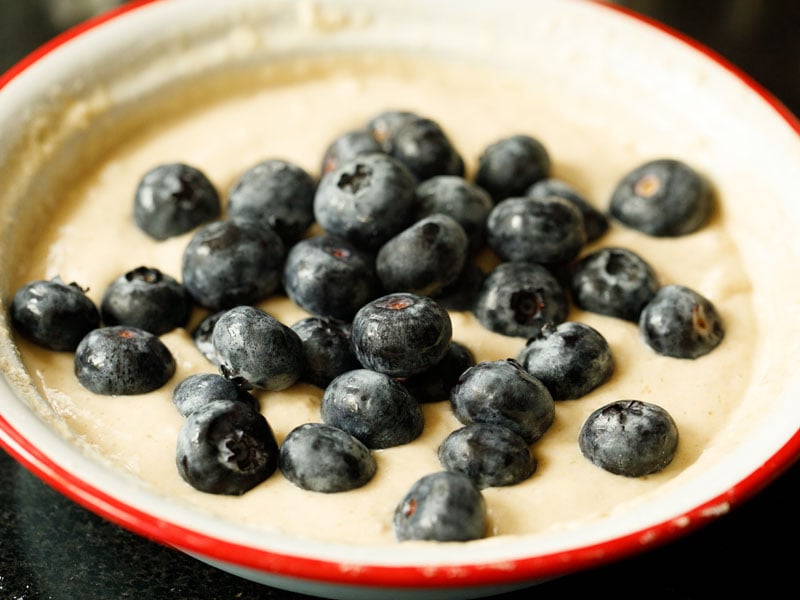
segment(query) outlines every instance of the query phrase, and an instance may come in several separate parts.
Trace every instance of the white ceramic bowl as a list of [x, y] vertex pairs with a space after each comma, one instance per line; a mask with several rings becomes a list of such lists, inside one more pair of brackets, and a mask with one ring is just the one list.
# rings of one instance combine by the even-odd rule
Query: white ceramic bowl
[[[800, 453], [800, 379], [794, 359], [800, 349], [800, 292], [794, 275], [799, 254], [800, 125], [779, 103], [729, 66], [692, 44], [618, 10], [592, 2], [494, 0], [490, 2], [337, 0], [319, 6], [310, 2], [235, 0], [213, 3], [190, 0], [138, 2], [79, 27], [33, 54], [0, 79], [0, 176], [2, 333], [0, 359], [5, 377], [0, 385], [0, 442], [11, 454], [57, 490], [113, 522], [231, 572], [273, 586], [330, 598], [465, 598], [486, 596], [626, 557], [694, 530], [756, 493], [786, 469]], [[37, 393], [19, 359], [6, 319], [14, 268], [29, 245], [35, 213], [42, 212], [79, 160], [97, 160], [111, 144], [107, 135], [116, 121], [142, 122], [164, 94], [192, 80], [301, 54], [312, 56], [356, 49], [450, 56], [537, 78], [544, 93], [563, 93], [553, 111], [578, 106], [588, 110], [574, 118], [607, 129], [616, 127], [604, 115], [629, 112], [634, 122], [653, 127], [609, 132], [618, 144], [641, 145], [647, 150], [675, 149], [696, 160], [717, 184], [730, 237], [744, 249], [741, 262], [753, 287], [756, 310], [757, 345], [750, 390], [721, 433], [721, 448], [702, 457], [703, 469], [632, 509], [553, 535], [497, 538], [493, 543], [417, 547], [412, 553], [402, 546], [360, 547], [269, 533], [234, 524], [163, 497], [74, 443], [50, 404]]]

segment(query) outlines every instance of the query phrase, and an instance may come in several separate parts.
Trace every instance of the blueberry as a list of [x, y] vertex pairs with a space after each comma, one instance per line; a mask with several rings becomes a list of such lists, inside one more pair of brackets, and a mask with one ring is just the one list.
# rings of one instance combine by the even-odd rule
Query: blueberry
[[187, 324], [193, 308], [193, 301], [186, 289], [173, 277], [153, 267], [140, 266], [117, 277], [104, 291], [100, 308], [102, 320], [107, 325], [127, 325], [146, 330], [156, 335], [160, 335]]
[[257, 400], [254, 396], [234, 382], [218, 374], [212, 373], [198, 373], [190, 375], [184, 379], [174, 388], [172, 399], [174, 405], [182, 416], [187, 417], [192, 413], [203, 409], [212, 402], [243, 402], [255, 410], [259, 410], [259, 405]]
[[516, 134], [498, 140], [489, 145], [480, 156], [474, 182], [487, 191], [492, 197], [495, 203], [512, 196], [524, 196], [528, 188], [536, 182], [549, 176], [551, 163], [548, 151], [538, 139], [524, 134]]
[[143, 394], [162, 387], [174, 374], [176, 367], [175, 360], [167, 346], [155, 335], [137, 328], [125, 326], [108, 326], [92, 330], [83, 338], [77, 347], [74, 359], [74, 368], [76, 376], [81, 385], [93, 393], [104, 395], [130, 395]]
[[289, 245], [301, 237], [314, 221], [313, 202], [316, 186], [315, 180], [305, 170], [293, 163], [279, 159], [271, 159], [262, 161], [246, 170], [234, 184], [228, 195], [227, 208], [227, 217], [232, 218], [238, 217], [263, 223], [279, 234], [285, 244]]
[[394, 447], [411, 442], [421, 434], [424, 424], [423, 414], [418, 403], [403, 385], [388, 375], [367, 369], [357, 369], [338, 376], [325, 388], [321, 402], [321, 416], [324, 423], [345, 430], [370, 448], [375, 449]]
[[291, 327], [298, 335], [302, 343], [304, 358], [304, 366], [300, 379], [311, 384], [324, 389], [335, 377], [347, 371], [360, 368], [361, 364], [356, 357], [351, 344], [351, 328], [350, 323], [326, 317], [317, 317], [311, 316], [296, 322]]
[[544, 383], [555, 400], [567, 400], [580, 398], [607, 381], [614, 372], [614, 362], [610, 347], [604, 336], [594, 328], [586, 324], [573, 321], [568, 321], [553, 327], [547, 326], [537, 335], [529, 339], [524, 347], [519, 353], [517, 359], [525, 370]]
[[297, 305], [313, 315], [350, 321], [361, 306], [380, 295], [382, 288], [376, 272], [374, 255], [335, 235], [323, 234], [301, 240], [289, 249], [283, 269], [283, 284], [285, 293]]
[[182, 261], [182, 277], [184, 285], [192, 297], [200, 305], [213, 311], [242, 304], [255, 304], [279, 289], [286, 250], [280, 236], [268, 226], [239, 219], [212, 222], [200, 228], [192, 237], [184, 251]]
[[360, 156], [339, 166], [321, 178], [314, 200], [314, 215], [319, 225], [328, 233], [343, 237], [360, 248], [375, 251], [385, 242], [410, 224], [415, 206], [415, 178], [402, 163], [385, 154], [375, 153]]
[[462, 373], [468, 368], [476, 364], [475, 357], [468, 347], [456, 341], [451, 341], [447, 351], [440, 361], [423, 372], [411, 376], [402, 380], [403, 384], [419, 402], [424, 403], [449, 400], [451, 390]]
[[606, 247], [597, 250], [583, 257], [573, 266], [570, 276], [570, 288], [573, 301], [578, 307], [591, 312], [637, 322], [642, 309], [653, 297], [660, 286], [656, 273], [647, 261], [632, 250], [618, 247]]
[[419, 117], [405, 121], [391, 133], [386, 141], [390, 154], [409, 168], [416, 178], [420, 182], [439, 175], [447, 175], [464, 176], [464, 161], [441, 126], [436, 122], [428, 118]]
[[361, 487], [371, 480], [377, 469], [377, 463], [369, 448], [356, 438], [342, 429], [321, 423], [305, 423], [291, 430], [282, 443], [279, 454], [279, 467], [284, 476], [295, 485], [306, 490], [327, 493], [343, 492]]
[[190, 165], [179, 163], [169, 163], [159, 165], [148, 171], [140, 180], [135, 191], [133, 216], [137, 227], [156, 240], [164, 240], [187, 232], [202, 224], [213, 220], [219, 217], [221, 210], [219, 195], [215, 187], [202, 171]]
[[277, 470], [279, 449], [271, 427], [263, 415], [241, 402], [216, 401], [206, 405], [204, 409], [190, 413], [180, 429], [176, 449], [176, 465], [181, 476], [189, 485], [202, 492], [224, 495], [241, 495], [264, 481]]
[[217, 367], [219, 363], [213, 344], [212, 336], [214, 327], [218, 319], [225, 313], [227, 309], [223, 309], [215, 312], [208, 313], [191, 331], [191, 336], [195, 346], [207, 360]]
[[240, 306], [227, 310], [218, 320], [212, 333], [212, 342], [219, 361], [222, 374], [228, 378], [259, 389], [274, 391], [286, 389], [298, 381], [303, 369], [303, 356], [302, 343], [298, 335], [290, 328], [259, 308], [251, 306]]
[[487, 535], [488, 521], [486, 502], [480, 490], [468, 476], [458, 472], [442, 471], [425, 475], [412, 485], [397, 506], [394, 513], [393, 524], [395, 535], [398, 541], [415, 540], [424, 540], [445, 542], [452, 541], [467, 541], [481, 539]]
[[578, 440], [582, 454], [593, 463], [612, 473], [629, 477], [639, 477], [658, 472], [666, 467], [673, 459], [677, 448], [679, 436], [677, 425], [669, 413], [658, 405], [637, 400], [620, 400], [605, 405], [592, 412], [581, 427]]
[[475, 301], [473, 312], [482, 325], [491, 331], [504, 335], [529, 338], [537, 334], [545, 324], [558, 324], [566, 319], [569, 309], [568, 299], [564, 289], [551, 271], [541, 265], [523, 262], [501, 262], [486, 277]]
[[505, 426], [488, 423], [472, 423], [450, 433], [443, 441], [438, 449], [438, 457], [441, 464], [446, 470], [459, 472], [468, 476], [479, 488], [496, 487], [514, 485], [530, 477], [537, 467], [537, 463], [533, 458], [528, 444], [515, 432]]
[[552, 395], [543, 383], [528, 373], [513, 359], [491, 361], [482, 361], [465, 371], [451, 391], [450, 402], [454, 414], [459, 421], [466, 425], [476, 422], [496, 424], [509, 428], [530, 444], [539, 439], [552, 425], [555, 415], [555, 405]]
[[693, 359], [705, 355], [717, 347], [724, 337], [725, 333], [723, 321], [715, 306], [710, 300], [694, 290], [680, 285], [666, 285], [660, 289], [642, 311], [639, 322], [640, 333], [646, 344], [659, 354], [672, 357]]
[[391, 138], [397, 130], [405, 123], [418, 119], [419, 115], [412, 111], [391, 109], [379, 113], [370, 119], [366, 124], [366, 128], [380, 145], [385, 153], [391, 150]]
[[335, 138], [326, 149], [323, 155], [320, 172], [323, 175], [337, 168], [342, 164], [352, 160], [361, 155], [377, 152], [383, 152], [383, 147], [368, 129], [355, 129], [346, 131]]
[[467, 257], [468, 240], [463, 228], [456, 220], [446, 214], [433, 214], [418, 221], [389, 240], [380, 248], [375, 261], [377, 275], [384, 289], [399, 292], [409, 292], [421, 295], [435, 295], [441, 293], [445, 287], [455, 282], [460, 274]]
[[454, 282], [446, 286], [434, 297], [445, 309], [460, 312], [472, 310], [479, 292], [486, 278], [486, 274], [477, 262], [467, 259], [461, 272]]
[[582, 214], [574, 204], [558, 196], [547, 196], [543, 198], [509, 197], [497, 203], [492, 210], [487, 219], [488, 244], [503, 261], [523, 261], [544, 264], [566, 263], [576, 257], [587, 241]]
[[574, 204], [582, 213], [586, 234], [587, 242], [593, 242], [600, 238], [608, 231], [609, 223], [607, 216], [590, 203], [568, 183], [556, 178], [549, 177], [535, 182], [526, 192], [527, 196], [536, 199], [554, 196], [562, 198]]
[[11, 323], [15, 330], [24, 337], [37, 345], [50, 350], [73, 352], [83, 337], [100, 325], [100, 314], [94, 302], [86, 295], [86, 291], [76, 283], [65, 284], [58, 276], [50, 280], [36, 280], [25, 284], [15, 292], [9, 310]]
[[355, 354], [364, 367], [398, 377], [404, 377], [424, 371], [440, 361], [448, 350], [452, 336], [452, 325], [449, 314], [438, 302], [430, 298], [409, 293], [396, 293], [383, 296], [364, 305], [356, 314], [352, 323], [352, 339]]
[[684, 162], [673, 159], [657, 159], [642, 164], [625, 175], [612, 192], [609, 210], [611, 215], [626, 226], [650, 235], [662, 237], [682, 236], [698, 230], [708, 222], [713, 209], [713, 201], [711, 187], [705, 177]]

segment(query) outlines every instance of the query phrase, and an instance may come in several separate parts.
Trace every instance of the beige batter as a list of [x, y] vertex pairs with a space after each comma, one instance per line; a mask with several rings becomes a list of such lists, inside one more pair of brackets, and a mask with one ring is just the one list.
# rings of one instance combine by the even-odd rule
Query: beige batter
[[[141, 265], [153, 266], [180, 279], [181, 254], [191, 234], [158, 243], [138, 230], [132, 220], [133, 193], [141, 174], [161, 162], [182, 161], [203, 169], [223, 195], [243, 170], [266, 158], [285, 158], [317, 174], [324, 147], [337, 135], [385, 109], [409, 109], [440, 121], [472, 170], [483, 147], [502, 136], [522, 132], [538, 137], [550, 149], [555, 175], [570, 182], [598, 207], [605, 209], [611, 189], [626, 171], [661, 152], [694, 162], [703, 140], [661, 147], [633, 120], [628, 128], [609, 130], [605, 124], [639, 118], [625, 113], [569, 114], [562, 105], [543, 97], [534, 82], [510, 81], [496, 74], [386, 62], [380, 70], [344, 64], [320, 72], [313, 69], [264, 76], [257, 89], [223, 96], [195, 109], [153, 120], [134, 137], [123, 139], [102, 163], [88, 166], [80, 184], [67, 192], [50, 226], [40, 233], [29, 262], [20, 266], [16, 283], [57, 276], [89, 288], [89, 294], [98, 304], [104, 289], [117, 275]], [[680, 283], [694, 288], [714, 301], [726, 323], [727, 337], [713, 353], [694, 361], [660, 357], [643, 345], [634, 324], [574, 310], [569, 317], [596, 326], [609, 341], [617, 366], [613, 380], [580, 400], [557, 402], [555, 424], [532, 448], [539, 468], [529, 480], [512, 487], [485, 489], [493, 535], [565, 530], [635, 503], [694, 464], [710, 446], [748, 390], [755, 332], [750, 284], [720, 212], [700, 233], [676, 239], [653, 239], [616, 225], [596, 244], [632, 247], [654, 266], [663, 283]], [[174, 463], [175, 445], [182, 419], [170, 400], [175, 385], [189, 374], [216, 370], [195, 348], [187, 329], [162, 336], [178, 362], [176, 376], [158, 392], [132, 397], [97, 396], [80, 387], [73, 374], [73, 355], [42, 350], [20, 341], [23, 359], [44, 395], [86, 443], [163, 494], [242, 523], [314, 538], [365, 544], [393, 544], [392, 511], [409, 486], [422, 475], [440, 469], [435, 449], [448, 432], [459, 426], [446, 402], [424, 405], [426, 424], [422, 438], [405, 446], [375, 451], [379, 470], [369, 485], [349, 493], [327, 494], [302, 491], [277, 473], [242, 497], [213, 496], [196, 491], [181, 480]], [[581, 423], [592, 410], [612, 400], [633, 398], [660, 404], [672, 414], [681, 432], [675, 461], [661, 473], [633, 480], [607, 473], [581, 456], [576, 440]], [[300, 383], [284, 393], [260, 393], [261, 406], [280, 443], [294, 425], [319, 420], [320, 389]], [[479, 361], [515, 357], [525, 340], [488, 333], [468, 313], [453, 313], [454, 338], [470, 347]], [[264, 302], [262, 307], [289, 325], [305, 315], [283, 297]]]

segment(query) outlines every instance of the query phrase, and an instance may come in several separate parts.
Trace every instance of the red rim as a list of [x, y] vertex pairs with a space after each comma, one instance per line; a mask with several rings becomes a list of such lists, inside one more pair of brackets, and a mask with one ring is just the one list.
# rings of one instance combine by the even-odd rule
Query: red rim
[[[0, 415], [0, 428], [7, 437], [0, 437], [0, 446], [36, 476], [57, 491], [98, 515], [145, 538], [220, 562], [280, 577], [299, 578], [313, 583], [406, 588], [443, 588], [520, 583], [562, 575], [608, 563], [665, 543], [692, 532], [750, 498], [785, 472], [800, 457], [800, 431], [749, 476], [727, 491], [675, 519], [663, 522], [633, 533], [597, 544], [551, 554], [494, 563], [431, 567], [423, 566], [359, 565], [351, 570], [343, 563], [278, 553], [233, 543], [194, 531], [144, 512], [94, 487], [60, 466], [37, 448]], [[650, 26], [695, 49], [731, 73], [757, 94], [796, 132], [800, 135], [800, 122], [784, 105], [746, 74], [713, 51], [694, 40], [654, 20], [620, 6], [594, 0], [595, 4], [611, 9]], [[82, 23], [56, 37], [28, 55], [0, 76], [0, 89], [42, 58], [82, 34], [133, 10], [162, 0], [132, 0], [118, 8]]]

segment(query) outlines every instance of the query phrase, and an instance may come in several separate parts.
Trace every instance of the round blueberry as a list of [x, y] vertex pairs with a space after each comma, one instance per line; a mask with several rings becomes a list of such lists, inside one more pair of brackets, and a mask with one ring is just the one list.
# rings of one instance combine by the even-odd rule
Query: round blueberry
[[459, 312], [470, 311], [474, 308], [477, 297], [486, 278], [486, 274], [477, 262], [467, 259], [461, 272], [454, 282], [446, 286], [434, 297], [445, 309]]
[[587, 242], [594, 242], [607, 232], [609, 225], [607, 216], [590, 203], [569, 184], [559, 179], [550, 177], [536, 182], [527, 190], [526, 195], [531, 198], [538, 199], [554, 196], [562, 198], [574, 204], [582, 213]]
[[137, 328], [125, 326], [108, 326], [92, 330], [83, 338], [77, 347], [74, 359], [74, 368], [76, 376], [81, 385], [93, 393], [104, 395], [130, 395], [143, 394], [162, 387], [174, 374], [176, 367], [175, 360], [167, 346], [155, 335]]
[[240, 387], [230, 380], [218, 374], [212, 373], [198, 373], [190, 375], [184, 379], [174, 388], [172, 397], [173, 403], [182, 417], [187, 417], [192, 413], [203, 409], [212, 402], [226, 401], [231, 402], [243, 402], [255, 410], [259, 410], [258, 400], [246, 390]]
[[524, 196], [528, 188], [536, 182], [549, 176], [551, 165], [550, 157], [544, 145], [537, 139], [525, 134], [517, 134], [500, 139], [489, 145], [480, 156], [474, 182], [487, 191], [492, 197], [495, 203], [512, 196]]
[[350, 323], [326, 317], [312, 317], [302, 319], [291, 326], [301, 339], [304, 357], [304, 366], [300, 379], [324, 389], [335, 377], [347, 371], [360, 368], [361, 364], [356, 357], [351, 344], [351, 328]]
[[438, 302], [428, 297], [407, 293], [396, 293], [383, 296], [364, 305], [356, 314], [352, 322], [352, 339], [355, 354], [364, 367], [397, 377], [404, 377], [424, 371], [440, 361], [448, 350], [452, 336], [452, 325], [449, 314]]
[[392, 132], [386, 141], [391, 155], [408, 167], [418, 181], [424, 181], [434, 176], [443, 175], [464, 176], [464, 161], [441, 126], [436, 122], [428, 118], [418, 117], [418, 118], [406, 120]]
[[383, 152], [383, 147], [368, 129], [356, 129], [344, 132], [335, 138], [326, 149], [322, 158], [320, 171], [323, 176], [341, 165], [356, 158], [361, 155], [377, 152]]
[[393, 524], [395, 535], [398, 541], [415, 540], [446, 541], [466, 541], [480, 539], [487, 535], [488, 521], [486, 502], [480, 490], [469, 477], [460, 472], [442, 471], [429, 474], [414, 482], [397, 506], [394, 513]]
[[539, 334], [529, 339], [518, 355], [517, 360], [526, 371], [544, 383], [555, 400], [567, 400], [580, 398], [607, 381], [614, 372], [614, 362], [608, 342], [600, 332], [587, 324], [571, 321], [567, 321], [554, 327], [548, 326], [544, 327]]
[[402, 383], [420, 403], [424, 403], [448, 400], [452, 389], [463, 372], [468, 368], [476, 364], [474, 356], [468, 347], [456, 341], [452, 341], [445, 355], [439, 362], [422, 372], [403, 379]]
[[705, 355], [717, 347], [724, 337], [725, 331], [723, 321], [715, 306], [710, 300], [694, 290], [682, 285], [666, 285], [660, 289], [642, 311], [639, 322], [639, 331], [646, 344], [659, 354], [672, 357], [693, 359]]
[[578, 440], [582, 454], [593, 463], [612, 473], [629, 477], [639, 477], [658, 472], [665, 468], [673, 459], [677, 449], [679, 434], [675, 421], [665, 409], [657, 405], [637, 400], [619, 400], [601, 407], [592, 412], [581, 427]]
[[424, 425], [424, 418], [419, 404], [402, 384], [390, 376], [367, 369], [357, 369], [338, 376], [325, 389], [321, 402], [321, 415], [324, 423], [345, 430], [372, 449], [388, 448], [408, 443], [420, 436]]
[[37, 280], [25, 284], [15, 292], [9, 310], [11, 324], [16, 331], [24, 337], [37, 345], [50, 350], [73, 352], [85, 335], [100, 325], [100, 314], [94, 302], [86, 295], [86, 291], [76, 283], [67, 284], [57, 277], [50, 280]]
[[212, 338], [214, 326], [221, 315], [225, 313], [227, 309], [209, 313], [192, 329], [191, 334], [193, 342], [198, 351], [210, 362], [215, 366], [219, 366], [219, 362], [213, 344]]
[[713, 208], [711, 187], [705, 177], [683, 161], [672, 159], [657, 159], [642, 164], [625, 175], [612, 192], [609, 211], [611, 215], [624, 225], [653, 236], [670, 237], [685, 235], [698, 230], [708, 222]]
[[356, 438], [342, 429], [321, 423], [305, 423], [291, 430], [282, 443], [279, 454], [279, 467], [284, 476], [294, 484], [302, 489], [325, 493], [343, 492], [361, 487], [371, 480], [377, 469], [377, 463], [368, 447]]
[[391, 144], [390, 139], [399, 128], [406, 123], [418, 119], [420, 116], [412, 111], [390, 109], [379, 113], [372, 117], [366, 124], [366, 129], [382, 147], [384, 152], [391, 151]]
[[183, 234], [204, 223], [214, 220], [220, 216], [221, 210], [219, 195], [215, 187], [202, 171], [190, 165], [179, 163], [168, 163], [159, 165], [148, 171], [140, 180], [135, 191], [133, 216], [136, 224], [140, 229], [156, 240], [162, 240]]

